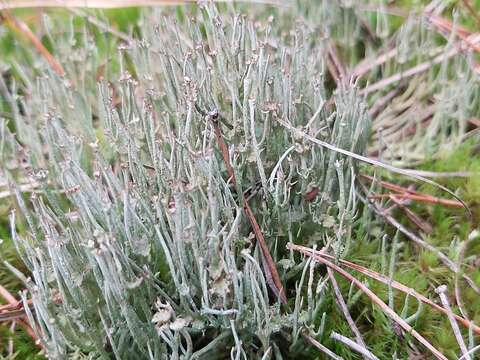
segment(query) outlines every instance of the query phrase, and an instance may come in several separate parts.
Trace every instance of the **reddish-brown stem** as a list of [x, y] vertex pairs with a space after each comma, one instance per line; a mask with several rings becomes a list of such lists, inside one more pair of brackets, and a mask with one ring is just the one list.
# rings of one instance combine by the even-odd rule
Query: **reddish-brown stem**
[[[435, 303], [426, 297], [420, 294], [413, 289], [392, 279], [388, 278], [381, 274], [357, 264], [344, 260], [340, 259], [339, 263], [344, 266], [361, 273], [369, 277], [386, 285], [388, 285], [411, 296], [432, 307], [444, 314], [447, 315], [447, 311], [441, 306]], [[334, 256], [299, 245], [290, 244], [289, 246], [294, 250], [310, 257], [312, 253], [315, 254], [315, 258], [318, 256], [334, 260]], [[468, 320], [458, 315], [454, 314], [455, 319], [467, 328], [471, 328], [475, 333], [480, 335], [480, 327]]]
[[[35, 343], [40, 349], [44, 349], [43, 345], [38, 341], [38, 337], [37, 337], [32, 328], [26, 321], [21, 318], [15, 320], [18, 324], [22, 326], [29, 336], [33, 339]], [[1, 285], [0, 286], [0, 296], [4, 298], [9, 304], [9, 305], [17, 307], [19, 303], [15, 298], [6, 288]], [[20, 310], [13, 310], [16, 311], [22, 311]]]
[[295, 250], [300, 251], [307, 256], [313, 257], [318, 262], [327, 266], [355, 285], [360, 290], [372, 300], [376, 304], [380, 307], [382, 311], [392, 319], [408, 333], [409, 333], [419, 341], [423, 345], [438, 359], [447, 360], [447, 358], [439, 351], [434, 347], [421, 335], [387, 305], [371, 290], [367, 286], [347, 272], [338, 266], [322, 257], [322, 256], [313, 251], [301, 251], [295, 245], [290, 243], [288, 247]]
[[341, 82], [347, 81], [345, 68], [340, 59], [336, 48], [333, 43], [329, 43], [327, 51], [328, 51], [327, 66], [331, 74], [338, 86]]
[[389, 197], [394, 201], [410, 220], [411, 221], [419, 228], [424, 232], [427, 234], [432, 234], [433, 230], [432, 226], [426, 221], [421, 218], [399, 200], [393, 195]]
[[470, 123], [476, 127], [480, 127], [480, 119], [472, 118], [473, 119], [469, 119], [469, 123]]
[[6, 288], [1, 285], [0, 286], [0, 296], [4, 298], [9, 304], [13, 305], [13, 304], [17, 305], [18, 303], [18, 302], [15, 298]]
[[404, 90], [404, 87], [400, 86], [398, 86], [392, 90], [375, 102], [371, 108], [369, 110], [369, 114], [372, 119], [373, 119], [395, 98], [400, 92]]
[[[15, 310], [17, 310], [23, 307], [23, 303], [21, 301], [17, 301], [16, 304], [8, 303], [10, 304], [1, 305], [0, 308], [0, 312]], [[27, 302], [28, 306], [32, 305], [33, 302], [30, 298]]]
[[[427, 20], [431, 22], [439, 31], [444, 33], [448, 35], [453, 31], [454, 27], [452, 22], [439, 16], [432, 14], [426, 14], [425, 16]], [[477, 52], [480, 52], [480, 46], [477, 44], [471, 41], [470, 36], [474, 35], [463, 27], [456, 25], [455, 28], [455, 34], [463, 40], [466, 45]]]
[[420, 193], [411, 189], [406, 188], [392, 183], [380, 180], [377, 180], [372, 177], [368, 175], [362, 175], [360, 176], [370, 181], [374, 181], [384, 188], [397, 192], [399, 194], [379, 194], [370, 196], [372, 199], [389, 197], [393, 195], [397, 198], [406, 199], [425, 202], [444, 205], [444, 206], [459, 207], [463, 207], [463, 204], [456, 200], [445, 199], [436, 197], [429, 195]]
[[[257, 240], [260, 246], [265, 266], [264, 269], [267, 282], [274, 293], [280, 299], [281, 303], [286, 304], [287, 301], [285, 293], [278, 271], [271, 255], [269, 249], [259, 225], [251, 208], [248, 203], [248, 199], [244, 196], [243, 191], [237, 195], [243, 197], [243, 205], [246, 215], [250, 222]], [[224, 162], [226, 166], [229, 179], [235, 188], [237, 184], [233, 168], [230, 161], [228, 147], [225, 142], [218, 121], [213, 115], [208, 115], [213, 125], [215, 134], [222, 156]]]
[[374, 199], [389, 198], [393, 196], [398, 199], [406, 199], [423, 202], [442, 205], [452, 207], [464, 207], [461, 203], [455, 200], [445, 199], [440, 198], [424, 194], [401, 193], [397, 194], [388, 193], [386, 194], [378, 194], [369, 196], [369, 198]]
[[37, 37], [30, 29], [27, 24], [13, 16], [7, 11], [5, 10], [0, 13], [0, 19], [3, 19], [8, 26], [20, 33], [24, 35], [33, 45], [40, 54], [45, 58], [52, 68], [59, 76], [65, 76], [65, 71], [60, 63], [56, 59], [47, 49]]
[[480, 14], [475, 10], [470, 2], [470, 0], [463, 0], [463, 3], [468, 10], [475, 19], [479, 27], [480, 27]]
[[360, 176], [372, 182], [374, 181], [383, 187], [397, 192], [400, 193], [414, 193], [414, 191], [410, 189], [397, 185], [392, 183], [377, 179], [369, 175], [367, 175], [361, 174]]

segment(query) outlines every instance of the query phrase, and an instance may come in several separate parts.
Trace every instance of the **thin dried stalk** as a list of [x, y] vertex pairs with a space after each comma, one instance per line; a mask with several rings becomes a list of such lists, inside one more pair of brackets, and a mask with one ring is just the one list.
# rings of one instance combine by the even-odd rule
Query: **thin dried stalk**
[[377, 101], [375, 103], [369, 110], [369, 115], [373, 118], [375, 118], [392, 100], [393, 99], [403, 90], [403, 86], [399, 86], [389, 92], [384, 96]]
[[[447, 310], [415, 291], [414, 289], [407, 286], [370, 269], [366, 268], [362, 266], [348, 261], [340, 259], [340, 264], [365, 275], [388, 286], [392, 287], [403, 292], [408, 295], [413, 297], [439, 311], [448, 316]], [[305, 255], [314, 253], [317, 256], [324, 257], [332, 260], [336, 260], [334, 256], [306, 247], [293, 244], [288, 245], [294, 250], [300, 252]], [[457, 321], [467, 328], [471, 328], [476, 333], [480, 335], [480, 327], [476, 325], [472, 322], [455, 314], [453, 315]]]
[[392, 196], [398, 199], [406, 199], [434, 204], [438, 204], [443, 205], [449, 207], [464, 207], [459, 201], [447, 199], [440, 198], [425, 194], [399, 193], [401, 194], [386, 193], [388, 194], [380, 194], [370, 195], [369, 198], [374, 199], [391, 198]]
[[[303, 254], [306, 256], [314, 257], [316, 261], [321, 263], [327, 266], [352, 283], [375, 303], [379, 306], [381, 310], [405, 330], [418, 340], [422, 344], [438, 359], [447, 360], [447, 357], [434, 347], [421, 335], [416, 331], [374, 293], [360, 281], [338, 266], [322, 257], [317, 255], [313, 252]], [[294, 245], [290, 243], [287, 246], [287, 248], [295, 250]]]
[[6, 288], [1, 285], [0, 286], [0, 296], [2, 297], [11, 305], [15, 304], [16, 306], [18, 303], [18, 302], [15, 298]]
[[[25, 312], [22, 310], [16, 310], [19, 312], [18, 316], [13, 315], [10, 319], [2, 313], [0, 313], [0, 321], [15, 321], [22, 326], [27, 333], [33, 340], [37, 346], [41, 349], [43, 349], [43, 346], [39, 340], [38, 342], [38, 338], [35, 334], [31, 326], [25, 321], [23, 319], [25, 316]], [[0, 296], [4, 298], [10, 305], [14, 306], [18, 306], [18, 302], [12, 294], [4, 287], [0, 284]], [[12, 315], [12, 312], [7, 312], [7, 314]]]
[[[457, 46], [449, 51], [441, 54], [432, 59], [419, 64], [411, 68], [378, 81], [360, 90], [360, 95], [366, 95], [372, 92], [377, 91], [402, 80], [422, 73], [430, 69], [434, 65], [440, 64], [442, 62], [455, 56], [461, 52], [466, 50], [466, 46], [463, 42], [461, 45]], [[464, 41], [471, 46], [476, 46], [480, 41], [480, 36], [474, 34], [467, 37]]]
[[[440, 30], [441, 33], [446, 33], [446, 35], [451, 34], [454, 28], [452, 22], [439, 16], [432, 14], [427, 13], [425, 16], [428, 21], [433, 24], [436, 28]], [[457, 25], [455, 28], [455, 34], [463, 40], [468, 47], [476, 51], [476, 52], [480, 52], [480, 47], [476, 43], [471, 41], [471, 36], [476, 34], [472, 34], [467, 30], [462, 27]]]
[[372, 69], [383, 64], [398, 55], [398, 48], [393, 48], [382, 54], [376, 54], [376, 56], [372, 58], [366, 58], [356, 65], [352, 72], [352, 77], [360, 78], [367, 73]]
[[403, 202], [397, 199], [395, 196], [391, 195], [390, 197], [395, 203], [405, 214], [409, 219], [412, 222], [420, 229], [427, 234], [431, 234], [433, 231], [433, 227], [426, 221], [421, 218], [410, 209], [406, 206], [405, 207], [404, 202]]
[[468, 358], [466, 357], [472, 355], [478, 350], [480, 350], [480, 345], [478, 345], [468, 351], [467, 353], [461, 356], [458, 360], [464, 360]]
[[457, 323], [452, 311], [446, 295], [445, 294], [447, 287], [444, 285], [440, 285], [435, 291], [439, 296], [443, 306], [446, 309], [449, 320], [456, 339], [462, 352], [462, 356], [466, 359], [470, 359], [471, 358], [467, 355], [468, 351]]
[[21, 319], [25, 318], [26, 314], [24, 310], [23, 309], [21, 310], [10, 310], [5, 312], [1, 312], [0, 315], [0, 322], [4, 322], [17, 321], [20, 319]]
[[[0, 3], [0, 9], [30, 8], [47, 7], [66, 7], [89, 8], [97, 8], [104, 9], [121, 8], [145, 6], [173, 5], [188, 4], [188, 3], [195, 4], [199, 1], [195, 0], [118, 0], [114, 1], [108, 0], [15, 0], [13, 1], [4, 1]], [[254, 0], [253, 3], [259, 3], [279, 5], [286, 5], [280, 1], [270, 0]], [[216, 2], [225, 2], [229, 0], [213, 0]], [[243, 0], [246, 2], [253, 2], [251, 1]]]
[[472, 118], [473, 119], [469, 119], [469, 123], [475, 126], [476, 127], [480, 127], [480, 119]]
[[[262, 256], [264, 260], [264, 269], [267, 282], [272, 290], [283, 304], [287, 303], [285, 292], [278, 271], [271, 255], [269, 249], [259, 225], [244, 193], [238, 194], [238, 195], [243, 197], [243, 204], [244, 210], [250, 222], [257, 240], [260, 244]], [[228, 148], [223, 137], [218, 120], [219, 115], [216, 113], [208, 115], [213, 125], [216, 138], [219, 145], [223, 160], [226, 166], [229, 179], [235, 188], [237, 184], [233, 168], [230, 161]]]
[[395, 184], [382, 180], [377, 179], [369, 175], [367, 175], [361, 174], [360, 176], [370, 181], [370, 182], [374, 182], [387, 189], [395, 191], [399, 193], [416, 193], [414, 190]]
[[439, 172], [420, 170], [416, 170], [410, 169], [409, 171], [420, 176], [430, 178], [439, 178], [460, 177], [470, 177], [474, 175], [474, 173], [470, 172]]
[[380, 360], [364, 346], [360, 345], [352, 340], [344, 336], [333, 331], [332, 332], [330, 338], [331, 336], [331, 338], [340, 342], [347, 346], [353, 350], [361, 354], [365, 359], [374, 360]]
[[[15, 303], [8, 302], [10, 303], [3, 305], [0, 306], [0, 313], [3, 312], [14, 310], [18, 310], [22, 308], [23, 308], [23, 302], [19, 301], [15, 301], [17, 302]], [[27, 303], [30, 307], [33, 303], [33, 302], [30, 298], [27, 302]]]
[[337, 302], [343, 313], [351, 329], [355, 335], [358, 344], [362, 347], [366, 349], [367, 347], [365, 343], [361, 334], [352, 318], [347, 306], [342, 295], [337, 282], [334, 276], [333, 271], [329, 268], [327, 268], [328, 275], [333, 287]]
[[334, 353], [311, 336], [305, 332], [303, 332], [302, 335], [305, 339], [307, 341], [318, 349], [326, 355], [335, 360], [343, 360], [343, 358], [339, 356]]
[[341, 82], [347, 81], [346, 77], [347, 77], [345, 68], [339, 57], [338, 52], [334, 44], [330, 42], [327, 49], [328, 55], [327, 62], [327, 66], [333, 78], [337, 84], [337, 88]]
[[[46, 48], [37, 37], [30, 29], [27, 24], [13, 16], [7, 11], [1, 11], [0, 18], [10, 27], [20, 33], [24, 35], [34, 46], [39, 53], [45, 58], [52, 68], [58, 75], [63, 77], [65, 75], [65, 71], [60, 63]], [[3, 2], [0, 6], [1, 10], [3, 7]]]
[[[24, 307], [24, 302], [15, 300], [17, 302], [10, 302], [7, 304], [0, 306], [0, 321], [8, 321], [16, 319], [25, 317], [26, 315]], [[31, 308], [33, 304], [33, 300], [29, 299], [26, 303]]]

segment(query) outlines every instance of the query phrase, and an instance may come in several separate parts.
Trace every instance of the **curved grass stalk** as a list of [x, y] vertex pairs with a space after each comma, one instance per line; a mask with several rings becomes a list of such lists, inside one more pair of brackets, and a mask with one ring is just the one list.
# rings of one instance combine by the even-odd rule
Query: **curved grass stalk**
[[[340, 264], [359, 272], [367, 276], [388, 286], [390, 286], [407, 294], [428, 305], [446, 315], [448, 315], [448, 311], [446, 309], [430, 300], [413, 289], [392, 279], [388, 278], [381, 274], [365, 267], [345, 260], [339, 259]], [[324, 257], [335, 261], [335, 257], [326, 253], [302, 246], [293, 244], [289, 244], [289, 248], [298, 251], [307, 256], [311, 256], [312, 253], [317, 257]], [[457, 321], [467, 328], [472, 328], [476, 334], [480, 335], [480, 327], [469, 320], [455, 314], [452, 314]]]
[[[318, 262], [327, 266], [352, 283], [371, 299], [374, 303], [378, 305], [382, 311], [400, 326], [408, 333], [409, 333], [414, 337], [432, 353], [437, 359], [444, 360], [448, 360], [448, 358], [433, 346], [394, 311], [390, 308], [375, 294], [370, 289], [357, 279], [338, 266], [313, 252], [301, 252], [306, 256], [313, 257]], [[295, 245], [290, 243], [286, 247], [290, 249], [295, 249]]]

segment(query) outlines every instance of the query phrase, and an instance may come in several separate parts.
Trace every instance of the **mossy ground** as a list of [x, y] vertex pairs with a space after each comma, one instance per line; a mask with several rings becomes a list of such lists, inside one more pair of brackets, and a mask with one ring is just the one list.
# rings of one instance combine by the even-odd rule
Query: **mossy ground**
[[[432, 225], [433, 231], [425, 240], [456, 260], [458, 253], [458, 244], [465, 241], [480, 222], [480, 147], [472, 141], [467, 141], [454, 150], [437, 155], [435, 159], [429, 160], [418, 168], [424, 170], [449, 172], [466, 171], [477, 175], [465, 178], [448, 177], [437, 181], [455, 192], [468, 204], [473, 216], [469, 218], [464, 209], [417, 203], [412, 206], [412, 210]], [[401, 235], [398, 239], [398, 247], [394, 275], [394, 279], [437, 301], [434, 289], [441, 284], [446, 284], [452, 295], [455, 279], [453, 273], [447, 269], [435, 255], [417, 246]], [[351, 308], [353, 318], [359, 319], [358, 326], [371, 350], [381, 359], [391, 358], [395, 351], [399, 358], [405, 358], [406, 342], [417, 343], [408, 337], [399, 337], [395, 332], [388, 318], [365, 296], [361, 296]], [[379, 236], [374, 240], [363, 233], [359, 233], [351, 250], [349, 260], [379, 272], [387, 273], [392, 249], [382, 249], [382, 236], [384, 228], [389, 229], [390, 238], [395, 237], [395, 229], [384, 225], [382, 220], [373, 216], [370, 219], [370, 234], [378, 230]], [[447, 317], [424, 305], [421, 315], [412, 325], [438, 349], [452, 359], [460, 352]], [[12, 334], [7, 326], [1, 324], [0, 329], [0, 360], [6, 355], [8, 340], [12, 339], [15, 352], [13, 359], [40, 359], [37, 348], [20, 327]], [[23, 268], [9, 237], [8, 220], [9, 201], [3, 201], [0, 205], [0, 239], [4, 240], [0, 248], [2, 255], [16, 266]], [[480, 254], [480, 239], [471, 242], [465, 253], [464, 271], [480, 286], [480, 268], [474, 254]], [[480, 298], [460, 280], [461, 295], [468, 315], [476, 324], [480, 324]], [[138, 17], [138, 9], [113, 10], [106, 13], [110, 21], [120, 29], [127, 30]], [[330, 307], [332, 314], [337, 314], [338, 322], [328, 322], [327, 328], [343, 334], [352, 336], [342, 314], [335, 305], [335, 300], [330, 298]], [[0, 283], [14, 294], [22, 289], [22, 284], [4, 267], [0, 265]], [[346, 359], [359, 358], [344, 347], [328, 339], [319, 339], [325, 345]], [[3, 35], [0, 45], [1, 53], [14, 53], [12, 47], [14, 34]], [[388, 288], [369, 279], [369, 287], [384, 300], [388, 300]], [[439, 190], [425, 184], [418, 184], [418, 191], [440, 197], [447, 196]], [[401, 312], [405, 296], [395, 291], [394, 301], [396, 310]], [[385, 174], [393, 182], [407, 186], [412, 182], [406, 178]], [[36, 17], [32, 17], [30, 11], [19, 11], [18, 15], [30, 20], [30, 25], [35, 27]], [[407, 311], [408, 315], [416, 312], [418, 304], [414, 299], [410, 299]], [[343, 294], [348, 294], [351, 285], [339, 278], [339, 282]], [[475, 19], [464, 25], [471, 28], [475, 26]], [[480, 1], [476, 1], [475, 6], [480, 10]], [[355, 274], [359, 279], [366, 280], [362, 275]], [[397, 218], [402, 218], [402, 213], [396, 212]], [[401, 1], [406, 8], [410, 2]], [[450, 303], [455, 305], [455, 300], [452, 296]], [[469, 335], [465, 330], [464, 334], [467, 339]]]

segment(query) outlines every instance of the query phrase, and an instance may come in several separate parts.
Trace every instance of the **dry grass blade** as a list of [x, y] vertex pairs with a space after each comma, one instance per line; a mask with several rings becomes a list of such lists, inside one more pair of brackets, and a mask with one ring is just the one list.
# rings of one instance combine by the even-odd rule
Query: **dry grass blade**
[[311, 336], [305, 332], [303, 332], [302, 335], [304, 339], [326, 355], [335, 360], [343, 360], [343, 358], [337, 355], [316, 340]]
[[[446, 285], [440, 285], [435, 291], [439, 296], [441, 300], [442, 306], [446, 309], [449, 320], [456, 339], [459, 346], [464, 357], [468, 350], [463, 339], [462, 335], [452, 311], [447, 297], [445, 293], [447, 289]], [[471, 359], [468, 355], [465, 359]]]
[[373, 105], [369, 110], [369, 115], [374, 119], [391, 101], [404, 90], [404, 86], [398, 86], [389, 92], [374, 103]]
[[388, 193], [386, 194], [377, 194], [369, 196], [369, 198], [374, 199], [391, 198], [392, 196], [398, 199], [407, 199], [417, 201], [443, 205], [449, 207], [464, 207], [459, 201], [440, 198], [424, 194], [400, 193], [398, 194]]
[[[45, 58], [52, 68], [59, 76], [65, 76], [65, 71], [62, 66], [58, 61], [47, 49], [30, 29], [27, 24], [13, 16], [7, 11], [2, 11], [0, 14], [0, 18], [11, 28], [16, 31], [24, 35], [34, 46], [41, 55]], [[2, 9], [2, 5], [0, 3], [0, 9]]]
[[350, 348], [355, 351], [361, 354], [365, 359], [372, 360], [379, 360], [378, 358], [365, 347], [356, 343], [350, 339], [344, 336], [333, 331], [332, 330], [331, 337], [331, 338], [342, 343]]
[[473, 176], [475, 174], [472, 172], [439, 172], [431, 171], [419, 170], [409, 169], [409, 173], [410, 172], [417, 175], [428, 178], [442, 178], [457, 177], [464, 178]]
[[[198, 0], [118, 0], [114, 1], [108, 0], [21, 0], [7, 1], [9, 0], [0, 2], [0, 9], [29, 8], [47, 7], [96, 8], [106, 9], [113, 8], [120, 8], [144, 6], [178, 5], [191, 3], [192, 4], [196, 4]], [[251, 2], [265, 4], [281, 5], [285, 6], [284, 2], [276, 0], [259, 0], [249, 1], [245, 0], [242, 2]], [[215, 2], [226, 2], [229, 0], [215, 0]]]
[[[22, 319], [25, 317], [25, 313], [22, 308], [21, 310], [17, 310], [9, 311], [5, 313], [0, 313], [0, 321], [15, 321], [22, 326], [29, 336], [32, 338], [39, 348], [43, 349], [43, 345], [38, 341], [38, 337], [35, 334], [31, 326], [25, 321]], [[10, 305], [14, 306], [18, 306], [19, 302], [15, 298], [6, 288], [0, 285], [0, 296], [4, 298]]]
[[360, 90], [360, 95], [367, 95], [372, 92], [380, 90], [404, 79], [415, 76], [428, 70], [433, 66], [441, 63], [446, 60], [455, 56], [469, 47], [477, 46], [480, 41], [480, 36], [477, 34], [472, 34], [465, 38], [463, 43], [448, 51], [437, 56], [432, 59], [419, 64], [411, 68], [378, 81], [378, 82], [371, 84]]
[[431, 234], [433, 232], [433, 228], [428, 222], [424, 220], [410, 209], [406, 206], [405, 206], [403, 202], [399, 200], [394, 196], [389, 197], [394, 201], [397, 206], [402, 210], [409, 219], [412, 222], [420, 229], [425, 233], [427, 234]]
[[328, 50], [327, 66], [333, 78], [337, 85], [347, 80], [346, 77], [347, 77], [345, 68], [343, 64], [340, 59], [338, 52], [335, 45], [329, 42], [327, 52]]
[[[381, 310], [399, 325], [408, 333], [409, 333], [419, 341], [423, 345], [438, 359], [447, 360], [447, 357], [440, 352], [406, 322], [374, 293], [360, 281], [338, 266], [313, 252], [304, 251], [306, 252], [301, 252], [306, 256], [314, 257], [316, 261], [321, 263], [327, 266], [352, 283], [375, 303], [379, 306]], [[295, 250], [295, 245], [288, 243], [287, 248]]]
[[388, 198], [394, 196], [397, 198], [406, 199], [437, 204], [453, 207], [461, 207], [463, 206], [461, 202], [454, 200], [440, 198], [418, 192], [411, 189], [407, 188], [388, 182], [380, 180], [374, 179], [373, 177], [366, 175], [360, 175], [364, 178], [374, 183], [374, 181], [383, 187], [396, 192], [399, 194], [385, 194], [373, 195], [369, 197], [373, 199]]
[[[382, 216], [385, 220], [410, 239], [411, 240], [420, 246], [434, 253], [440, 260], [443, 264], [447, 266], [450, 270], [456, 274], [461, 272], [458, 266], [447, 256], [435, 247], [431, 245], [415, 234], [410, 231], [393, 217], [389, 214], [376, 203], [371, 203], [364, 198], [360, 195], [358, 195], [361, 200], [375, 211], [378, 215]], [[480, 289], [475, 283], [469, 276], [465, 274], [460, 274], [463, 278], [470, 286], [474, 291], [480, 294]]]
[[347, 305], [345, 302], [333, 273], [333, 271], [329, 268], [327, 268], [328, 275], [333, 287], [337, 302], [343, 313], [351, 329], [355, 335], [358, 343], [360, 346], [366, 349], [367, 347], [365, 343], [361, 334], [352, 318]]
[[431, 23], [443, 34], [447, 36], [452, 33], [452, 32], [455, 27], [455, 34], [463, 40], [466, 45], [477, 52], [480, 52], [480, 46], [473, 42], [472, 43], [471, 35], [472, 35], [469, 31], [458, 25], [454, 26], [450, 21], [439, 16], [432, 14], [426, 14], [425, 16], [427, 20]]
[[355, 67], [352, 72], [352, 76], [356, 78], [360, 78], [374, 68], [381, 65], [391, 59], [397, 56], [398, 50], [397, 48], [393, 48], [382, 54], [376, 54], [375, 58], [368, 57], [358, 63]]
[[476, 127], [480, 127], [480, 119], [472, 118], [473, 119], [469, 119], [469, 123], [475, 126]]
[[480, 350], [480, 345], [478, 345], [476, 346], [471, 349], [465, 354], [461, 356], [458, 360], [463, 360], [467, 359], [467, 356], [472, 355], [478, 350]]
[[13, 305], [17, 306], [18, 305], [18, 301], [15, 298], [6, 288], [1, 285], [0, 286], [0, 296], [4, 298], [9, 304], [9, 305]]
[[[26, 313], [24, 308], [24, 303], [15, 299], [10, 293], [5, 292], [5, 288], [0, 289], [0, 295], [6, 299], [10, 299], [8, 304], [2, 305], [0, 307], [0, 321], [10, 321], [25, 317]], [[27, 304], [30, 308], [32, 310], [33, 301], [30, 299], [27, 300]]]
[[[271, 255], [269, 249], [259, 225], [245, 195], [241, 191], [238, 195], [243, 197], [243, 204], [244, 210], [250, 222], [258, 242], [261, 248], [262, 258], [263, 256], [264, 269], [267, 282], [272, 290], [283, 304], [287, 303], [285, 292], [278, 271]], [[213, 125], [215, 134], [224, 162], [226, 166], [228, 175], [230, 180], [235, 188], [237, 184], [233, 168], [230, 161], [228, 148], [223, 137], [218, 120], [219, 115], [216, 111], [213, 113], [207, 114]]]
[[[365, 267], [345, 260], [339, 259], [340, 264], [365, 275], [388, 286], [388, 285], [409, 295], [439, 311], [448, 316], [447, 310], [415, 291], [414, 289], [396, 281]], [[293, 250], [298, 251], [305, 255], [314, 253], [317, 256], [328, 258], [334, 261], [335, 257], [300, 245], [290, 244], [290, 246]], [[470, 321], [455, 314], [452, 314], [458, 322], [467, 328], [471, 328], [476, 333], [480, 335], [480, 327], [475, 325]]]
[[[0, 306], [0, 313], [8, 311], [17, 310], [18, 310], [22, 309], [23, 305], [23, 303], [19, 301], [15, 302], [17, 303], [10, 303], [3, 305]], [[27, 301], [27, 303], [30, 307], [33, 303], [31, 299]]]
[[26, 315], [24, 310], [11, 310], [9, 311], [0, 313], [0, 322], [3, 322], [16, 321], [20, 319], [23, 319]]
[[370, 181], [370, 182], [374, 182], [378, 184], [387, 189], [395, 191], [399, 193], [415, 193], [415, 191], [408, 188], [403, 187], [399, 185], [395, 184], [382, 180], [377, 179], [369, 175], [367, 175], [361, 174], [360, 176]]
[[471, 0], [462, 0], [463, 3], [470, 13], [475, 19], [478, 24], [479, 27], [480, 25], [480, 15], [473, 7], [470, 1]]

